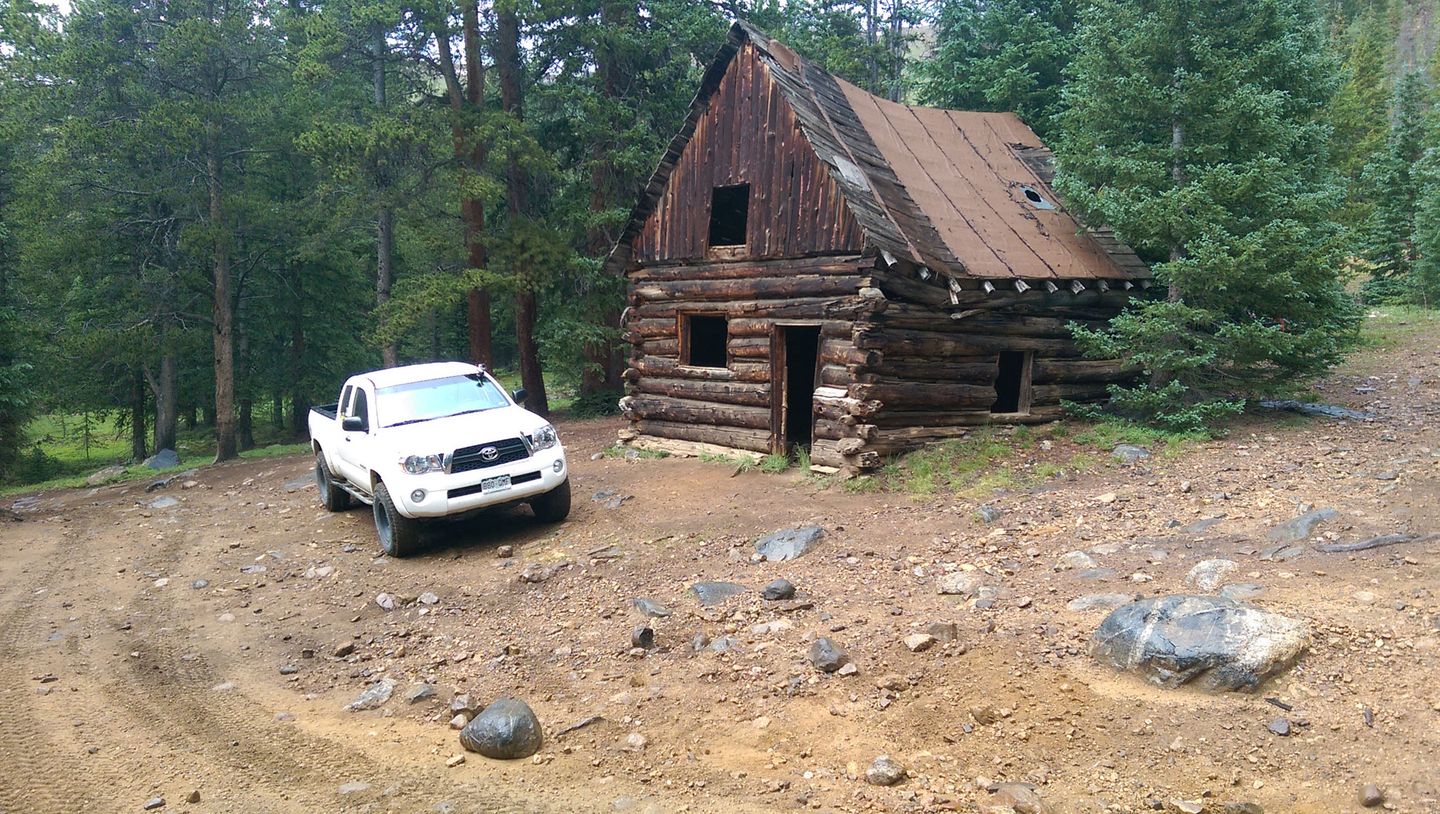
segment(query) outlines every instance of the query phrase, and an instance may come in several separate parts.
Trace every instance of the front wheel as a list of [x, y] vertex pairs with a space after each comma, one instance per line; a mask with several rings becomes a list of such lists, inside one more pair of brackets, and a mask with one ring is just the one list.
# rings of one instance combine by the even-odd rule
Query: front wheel
[[538, 520], [545, 523], [554, 523], [562, 521], [568, 516], [571, 505], [571, 491], [569, 482], [567, 477], [560, 485], [548, 492], [530, 501], [531, 508]]
[[351, 495], [337, 484], [325, 461], [324, 452], [316, 452], [315, 477], [317, 489], [326, 510], [332, 512], [339, 512], [351, 507]]
[[396, 557], [406, 557], [417, 549], [419, 541], [419, 521], [402, 515], [397, 510], [385, 484], [381, 482], [375, 486], [373, 507], [375, 522], [382, 549], [388, 555]]

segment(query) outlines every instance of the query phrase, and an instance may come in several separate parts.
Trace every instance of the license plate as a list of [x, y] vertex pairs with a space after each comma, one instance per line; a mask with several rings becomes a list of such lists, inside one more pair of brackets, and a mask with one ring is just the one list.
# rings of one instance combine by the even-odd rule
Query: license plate
[[506, 491], [510, 489], [512, 485], [510, 475], [500, 475], [481, 480], [481, 490], [483, 494], [488, 494]]

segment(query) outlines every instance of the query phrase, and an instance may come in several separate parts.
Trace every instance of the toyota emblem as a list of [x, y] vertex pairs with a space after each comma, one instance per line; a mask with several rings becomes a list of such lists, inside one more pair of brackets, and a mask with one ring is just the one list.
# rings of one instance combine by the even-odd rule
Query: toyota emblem
[[485, 446], [479, 452], [479, 456], [483, 461], [490, 462], [497, 460], [500, 454], [497, 448], [493, 446]]

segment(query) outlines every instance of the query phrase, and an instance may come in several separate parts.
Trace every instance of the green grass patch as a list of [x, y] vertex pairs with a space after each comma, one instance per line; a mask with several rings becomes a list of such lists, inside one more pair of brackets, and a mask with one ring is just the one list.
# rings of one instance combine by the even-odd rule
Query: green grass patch
[[1192, 432], [1173, 432], [1118, 420], [1108, 420], [1090, 424], [1082, 431], [1072, 436], [1075, 443], [1109, 451], [1121, 443], [1142, 447], [1166, 457], [1172, 457], [1182, 452], [1191, 444], [1209, 439], [1208, 434]]
[[306, 442], [298, 443], [278, 443], [239, 452], [241, 458], [265, 458], [304, 454], [310, 454], [312, 450], [310, 443]]
[[778, 474], [787, 471], [791, 465], [790, 459], [786, 455], [770, 454], [765, 456], [760, 460], [759, 467], [760, 471], [769, 474]]
[[1383, 350], [1392, 349], [1401, 345], [1418, 334], [1440, 327], [1440, 311], [1412, 306], [1380, 306], [1367, 309], [1366, 316], [1361, 325], [1361, 340], [1363, 346]]
[[616, 443], [603, 449], [601, 453], [605, 458], [613, 459], [617, 458], [662, 459], [670, 457], [668, 452], [631, 447]]

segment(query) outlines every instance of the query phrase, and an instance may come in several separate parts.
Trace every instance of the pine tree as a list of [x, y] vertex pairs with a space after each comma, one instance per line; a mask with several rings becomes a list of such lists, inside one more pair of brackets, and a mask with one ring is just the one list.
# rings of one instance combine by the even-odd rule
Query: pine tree
[[1417, 303], [1428, 308], [1440, 308], [1440, 146], [1432, 136], [1431, 145], [1416, 170], [1419, 181], [1419, 189], [1414, 227], [1413, 296]]
[[1408, 302], [1417, 295], [1413, 264], [1417, 205], [1421, 192], [1421, 179], [1417, 169], [1426, 149], [1427, 133], [1425, 110], [1428, 105], [1428, 90], [1420, 73], [1409, 73], [1397, 83], [1389, 132], [1384, 147], [1364, 169], [1363, 185], [1374, 205], [1363, 229], [1360, 253], [1370, 265], [1370, 277], [1363, 289], [1366, 299], [1375, 302]]
[[1042, 136], [1049, 136], [1060, 107], [1063, 78], [1074, 44], [1075, 0], [941, 0], [936, 20], [936, 43], [932, 55], [917, 67], [920, 98], [924, 103], [948, 108], [1015, 112]]
[[1168, 293], [1164, 300], [1135, 302], [1105, 330], [1075, 332], [1089, 353], [1126, 359], [1142, 368], [1148, 378], [1132, 387], [1112, 387], [1112, 410], [1178, 429], [1196, 429], [1243, 407], [1244, 401], [1324, 370], [1338, 359], [1355, 329], [1355, 309], [1339, 284], [1338, 224], [1333, 220], [1342, 191], [1325, 157], [1331, 132], [1320, 115], [1335, 86], [1318, 13], [1309, 0], [1100, 0], [1084, 14], [1065, 98], [1059, 154], [1062, 190], [1091, 223], [1105, 223], [1149, 259]]
[[1340, 84], [1328, 105], [1326, 116], [1334, 128], [1331, 143], [1333, 162], [1350, 189], [1343, 221], [1349, 226], [1364, 222], [1370, 205], [1360, 182], [1363, 168], [1384, 146], [1390, 99], [1387, 59], [1392, 35], [1382, 9], [1370, 7], [1336, 36], [1336, 45], [1346, 48]]

